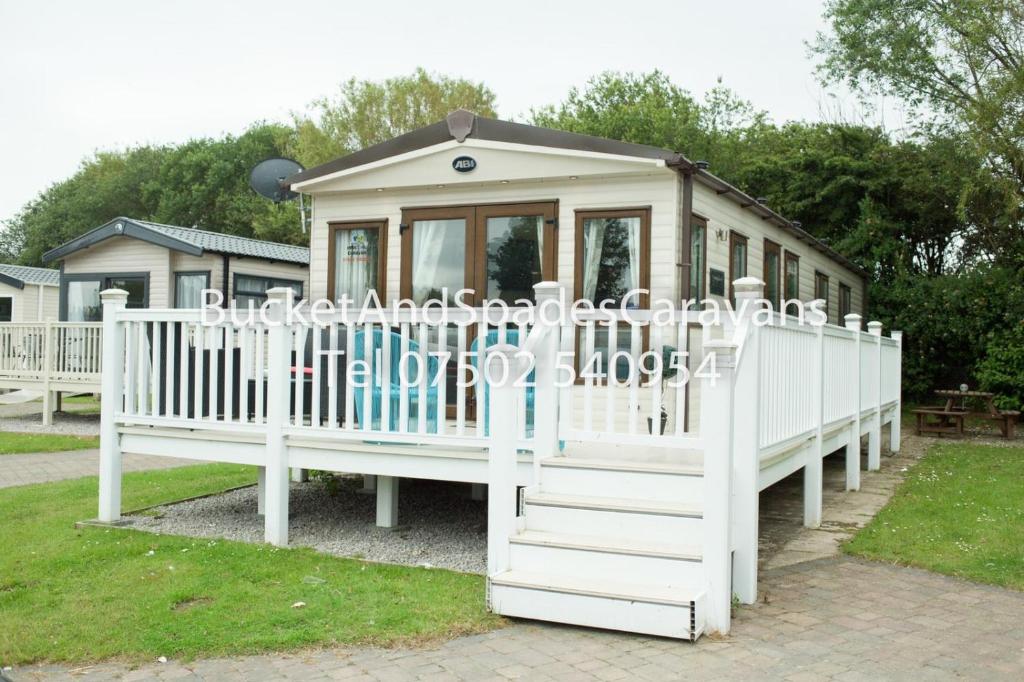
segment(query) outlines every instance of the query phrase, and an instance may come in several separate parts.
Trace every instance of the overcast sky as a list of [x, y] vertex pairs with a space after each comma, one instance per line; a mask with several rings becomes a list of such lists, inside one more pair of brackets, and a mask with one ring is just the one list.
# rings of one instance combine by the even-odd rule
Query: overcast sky
[[83, 157], [93, 152], [141, 143], [181, 142], [191, 137], [238, 133], [255, 120], [283, 120], [315, 98], [335, 93], [338, 83], [351, 77], [377, 79], [410, 72], [416, 67], [486, 82], [497, 94], [500, 115], [522, 118], [533, 107], [560, 101], [569, 89], [602, 70], [664, 70], [678, 84], [699, 96], [719, 79], [778, 120], [835, 118], [837, 108], [851, 113], [856, 103], [847, 96], [831, 97], [816, 83], [805, 45], [822, 27], [820, 0], [611, 1], [521, 0], [500, 3], [385, 0], [379, 2], [175, 0], [171, 2], [115, 1], [0, 0], [0, 178], [0, 220], [8, 218], [40, 191], [73, 173]]

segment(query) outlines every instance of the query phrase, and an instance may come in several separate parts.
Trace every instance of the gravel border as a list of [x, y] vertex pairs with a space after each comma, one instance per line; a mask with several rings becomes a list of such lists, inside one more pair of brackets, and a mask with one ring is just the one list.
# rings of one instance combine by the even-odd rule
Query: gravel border
[[[469, 500], [469, 484], [409, 479], [402, 479], [399, 488], [399, 528], [382, 529], [375, 526], [375, 495], [359, 492], [362, 477], [335, 477], [331, 483], [321, 480], [290, 484], [289, 525], [289, 545], [309, 547], [330, 555], [415, 566], [435, 567], [480, 574], [486, 573], [487, 548], [486, 544], [487, 502]], [[132, 528], [153, 533], [262, 543], [264, 535], [263, 517], [257, 514], [257, 488], [253, 486], [191, 501], [162, 506], [126, 518]]]

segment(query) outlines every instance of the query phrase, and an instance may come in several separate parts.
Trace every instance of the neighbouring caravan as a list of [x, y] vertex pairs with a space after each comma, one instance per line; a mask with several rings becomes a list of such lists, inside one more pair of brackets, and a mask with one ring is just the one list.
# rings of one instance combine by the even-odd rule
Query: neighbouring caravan
[[59, 270], [7, 264], [0, 264], [0, 322], [39, 322], [58, 319]]

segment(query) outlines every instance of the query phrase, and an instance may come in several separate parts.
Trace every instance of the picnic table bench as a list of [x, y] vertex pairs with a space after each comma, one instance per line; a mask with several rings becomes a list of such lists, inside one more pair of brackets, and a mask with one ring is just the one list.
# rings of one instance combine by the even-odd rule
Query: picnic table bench
[[912, 409], [912, 413], [916, 415], [916, 427], [915, 431], [918, 436], [924, 433], [935, 433], [940, 435], [946, 433], [963, 436], [964, 432], [964, 418], [968, 414], [967, 410], [956, 408], [948, 408], [944, 406], [931, 406]]
[[[971, 412], [965, 408], [966, 400], [975, 400], [982, 401], [985, 405], [985, 411], [978, 413], [984, 418], [995, 422], [1004, 438], [1010, 439], [1015, 437], [1015, 426], [1021, 412], [1014, 410], [1000, 410], [995, 406], [993, 393], [984, 391], [936, 390], [935, 394], [946, 399], [945, 405], [940, 409], [944, 412], [960, 411], [965, 415]], [[959, 398], [960, 408], [954, 405]], [[919, 424], [923, 416], [919, 414], [918, 418]], [[960, 431], [962, 435], [962, 417]], [[935, 408], [921, 408], [926, 410]]]

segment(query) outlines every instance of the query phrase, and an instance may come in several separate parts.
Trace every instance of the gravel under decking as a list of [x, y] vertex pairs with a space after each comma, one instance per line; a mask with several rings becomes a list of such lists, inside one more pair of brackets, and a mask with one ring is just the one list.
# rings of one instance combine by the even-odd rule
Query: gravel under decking
[[[333, 491], [325, 482], [318, 480], [290, 484], [289, 525], [289, 546], [306, 546], [332, 555], [362, 558], [373, 561], [436, 567], [483, 574], [486, 570], [486, 532], [487, 502], [469, 500], [469, 484], [402, 479], [399, 486], [399, 529], [382, 529], [375, 526], [375, 495], [358, 492], [362, 478], [339, 478]], [[263, 517], [257, 514], [257, 488], [254, 486], [193, 501], [164, 506], [146, 513], [127, 517], [133, 528], [165, 534], [220, 538], [258, 543], [264, 541]]]

